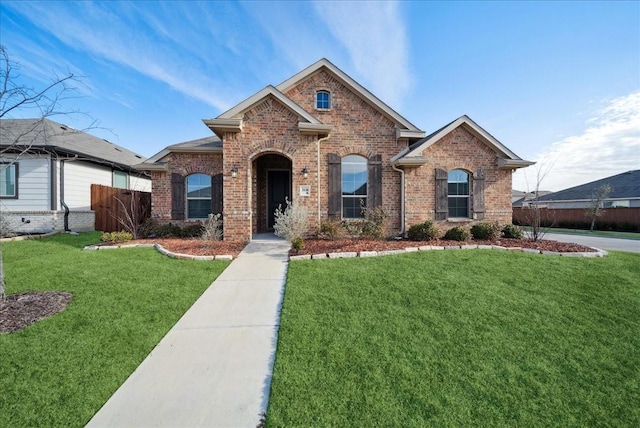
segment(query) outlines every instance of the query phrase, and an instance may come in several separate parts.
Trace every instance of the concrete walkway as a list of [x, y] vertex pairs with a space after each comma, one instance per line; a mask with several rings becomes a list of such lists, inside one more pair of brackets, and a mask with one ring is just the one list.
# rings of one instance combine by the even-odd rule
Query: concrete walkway
[[288, 243], [268, 235], [256, 237], [203, 294], [159, 343], [142, 363], [92, 419], [87, 426], [93, 427], [256, 427], [267, 407], [278, 331], [280, 310], [286, 277]]

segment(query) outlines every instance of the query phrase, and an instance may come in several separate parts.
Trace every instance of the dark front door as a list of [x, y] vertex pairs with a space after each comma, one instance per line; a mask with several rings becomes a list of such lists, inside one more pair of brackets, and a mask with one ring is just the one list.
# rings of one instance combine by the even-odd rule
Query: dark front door
[[286, 199], [291, 199], [290, 190], [290, 171], [273, 170], [268, 172], [268, 184], [267, 207], [268, 211], [267, 222], [267, 226], [270, 230], [273, 228], [275, 221], [274, 211], [280, 206], [284, 209], [286, 205]]

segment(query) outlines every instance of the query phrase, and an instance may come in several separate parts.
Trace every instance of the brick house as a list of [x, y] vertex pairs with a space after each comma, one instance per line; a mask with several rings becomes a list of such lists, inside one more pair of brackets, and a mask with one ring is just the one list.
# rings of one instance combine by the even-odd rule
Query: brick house
[[323, 220], [357, 218], [362, 216], [361, 206], [383, 208], [389, 215], [390, 233], [401, 234], [411, 225], [430, 219], [437, 221], [443, 228], [480, 221], [511, 223], [511, 177], [513, 170], [533, 164], [517, 156], [468, 117], [462, 116], [428, 136], [327, 60], [322, 59], [277, 86], [268, 86], [216, 118], [202, 120], [212, 132], [212, 136], [167, 147], [137, 167], [150, 172], [152, 179], [152, 216], [161, 222], [183, 223], [203, 219], [210, 213], [222, 213], [224, 220], [224, 240], [247, 241], [256, 233], [272, 230], [275, 210], [287, 197], [304, 207], [309, 213], [309, 230], [314, 232]]

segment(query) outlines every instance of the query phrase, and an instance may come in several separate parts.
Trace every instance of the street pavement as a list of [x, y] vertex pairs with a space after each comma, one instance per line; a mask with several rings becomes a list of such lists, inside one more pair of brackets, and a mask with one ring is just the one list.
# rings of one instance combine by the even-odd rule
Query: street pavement
[[635, 240], [619, 238], [603, 237], [576, 235], [571, 234], [547, 233], [543, 237], [543, 239], [559, 241], [560, 242], [574, 243], [591, 247], [607, 250], [623, 251], [627, 252], [640, 253], [640, 240]]

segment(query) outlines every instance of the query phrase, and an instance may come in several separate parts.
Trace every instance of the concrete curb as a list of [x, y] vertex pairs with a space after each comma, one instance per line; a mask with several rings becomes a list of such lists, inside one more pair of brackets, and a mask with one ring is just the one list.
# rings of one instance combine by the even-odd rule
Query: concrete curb
[[427, 246], [409, 247], [402, 249], [379, 251], [343, 252], [334, 252], [323, 254], [289, 256], [289, 260], [293, 261], [298, 260], [312, 260], [327, 259], [350, 258], [360, 257], [360, 258], [402, 254], [407, 253], [443, 250], [449, 250], [466, 249], [470, 250], [479, 249], [520, 252], [532, 254], [538, 254], [555, 256], [593, 258], [602, 257], [609, 255], [607, 251], [593, 247], [588, 247], [596, 251], [592, 252], [556, 252], [526, 248], [518, 247], [507, 247], [492, 245], [471, 245], [449, 246], [445, 247], [441, 246]]
[[121, 245], [104, 245], [100, 246], [98, 245], [86, 246], [83, 250], [91, 251], [120, 249], [131, 248], [154, 248], [161, 254], [171, 258], [183, 260], [212, 261], [212, 260], [223, 261], [229, 261], [233, 260], [233, 255], [197, 256], [171, 252], [159, 244], [123, 244]]

